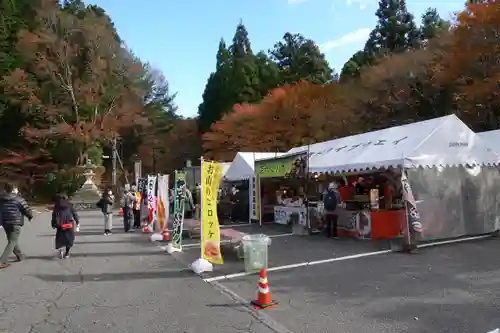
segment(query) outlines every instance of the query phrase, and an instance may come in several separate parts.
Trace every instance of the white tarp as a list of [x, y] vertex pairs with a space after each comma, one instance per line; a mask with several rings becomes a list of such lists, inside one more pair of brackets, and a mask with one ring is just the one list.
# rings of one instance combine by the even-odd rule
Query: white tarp
[[451, 115], [425, 121], [347, 137], [291, 149], [286, 155], [310, 151], [309, 167], [310, 172], [344, 172], [383, 168], [396, 167], [403, 165], [408, 168], [419, 167], [486, 164], [499, 164], [500, 156], [488, 149], [486, 143], [455, 115]]
[[222, 164], [221, 162], [222, 168], [222, 176], [224, 177], [227, 172], [229, 169], [231, 165], [231, 162], [223, 162]]
[[278, 157], [285, 153], [270, 153], [238, 152], [235, 157], [231, 163], [230, 166], [225, 174], [224, 179], [230, 181], [247, 180], [254, 177], [255, 160]]
[[477, 134], [485, 143], [491, 149], [496, 152], [500, 152], [500, 129], [498, 130], [494, 130], [478, 133]]

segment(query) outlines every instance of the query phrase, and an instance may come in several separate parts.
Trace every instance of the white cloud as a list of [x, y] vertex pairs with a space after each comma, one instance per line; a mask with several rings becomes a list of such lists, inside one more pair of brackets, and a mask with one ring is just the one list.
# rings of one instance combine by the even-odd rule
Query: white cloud
[[293, 5], [303, 3], [309, 0], [288, 0], [288, 4], [291, 5]]
[[320, 46], [320, 47], [324, 52], [349, 44], [360, 41], [366, 41], [372, 29], [366, 28], [362, 28], [355, 31], [349, 33], [341, 37], [341, 38], [328, 41]]
[[358, 5], [360, 10], [363, 10], [367, 8], [368, 6], [369, 5], [376, 2], [377, 1], [369, 0], [346, 0], [346, 3], [348, 6], [356, 4]]

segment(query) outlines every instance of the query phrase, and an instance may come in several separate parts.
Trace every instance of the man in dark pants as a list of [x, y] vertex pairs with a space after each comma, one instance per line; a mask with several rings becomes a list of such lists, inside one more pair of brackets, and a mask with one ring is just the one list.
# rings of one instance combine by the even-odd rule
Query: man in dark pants
[[338, 217], [336, 211], [337, 206], [340, 201], [340, 195], [336, 188], [337, 188], [336, 184], [332, 182], [328, 186], [328, 188], [323, 197], [324, 208], [325, 210], [324, 217], [326, 225], [325, 231], [328, 237], [338, 238]]
[[4, 269], [10, 265], [7, 262], [10, 254], [14, 253], [18, 261], [22, 261], [24, 257], [18, 243], [22, 227], [24, 224], [24, 217], [27, 217], [30, 221], [33, 217], [32, 210], [23, 198], [19, 196], [16, 186], [12, 184], [5, 184], [5, 195], [0, 200], [0, 219], [7, 237], [7, 244], [0, 258], [0, 269]]

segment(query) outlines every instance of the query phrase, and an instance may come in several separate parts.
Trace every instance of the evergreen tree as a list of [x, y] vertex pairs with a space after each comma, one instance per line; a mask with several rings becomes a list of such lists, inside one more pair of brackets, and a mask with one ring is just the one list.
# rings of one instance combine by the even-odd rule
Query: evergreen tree
[[260, 84], [259, 79], [256, 58], [253, 53], [247, 30], [240, 20], [233, 38], [233, 42], [229, 49], [232, 56], [231, 62], [232, 64], [232, 74], [230, 80], [230, 99], [233, 105], [239, 103], [256, 102], [260, 100], [259, 88]]
[[245, 56], [245, 55], [249, 55], [253, 54], [247, 30], [242, 21], [241, 20], [237, 26], [236, 31], [233, 38], [233, 42], [230, 48], [231, 55], [235, 58], [241, 58]]
[[377, 55], [383, 53], [403, 52], [409, 48], [414, 48], [419, 46], [419, 32], [412, 14], [408, 12], [405, 0], [380, 0], [378, 9], [375, 14], [378, 19], [377, 25], [371, 33], [364, 50], [371, 55]]
[[211, 125], [220, 119], [226, 113], [230, 111], [233, 105], [241, 103], [251, 103], [260, 101], [270, 88], [274, 87], [276, 80], [276, 71], [267, 57], [261, 53], [254, 55], [252, 50], [248, 32], [241, 21], [237, 26], [231, 45], [228, 48], [223, 40], [220, 41], [216, 59], [216, 71], [209, 76], [203, 95], [203, 101], [198, 108], [200, 130], [203, 132], [209, 131]]
[[277, 87], [279, 83], [279, 70], [277, 64], [270, 59], [268, 55], [265, 52], [261, 51], [256, 55], [256, 61], [258, 73], [259, 83], [260, 81], [259, 90], [259, 95], [264, 98], [269, 92], [272, 89]]
[[345, 80], [350, 78], [354, 78], [358, 76], [361, 68], [370, 64], [371, 64], [373, 58], [369, 56], [369, 54], [363, 50], [362, 50], [355, 53], [344, 65], [340, 73], [340, 79]]
[[230, 100], [228, 90], [232, 72], [231, 58], [231, 54], [226, 45], [225, 41], [222, 38], [219, 43], [216, 59], [216, 71], [211, 74], [207, 81], [203, 95], [203, 100], [198, 109], [198, 113], [199, 117], [198, 121], [200, 130], [204, 132], [208, 131], [211, 125], [222, 117], [223, 114], [232, 106]]
[[321, 84], [331, 81], [333, 77], [333, 72], [325, 58], [314, 41], [310, 40], [299, 34], [292, 34], [288, 32], [283, 36], [283, 40], [275, 44], [273, 48], [270, 52], [271, 58], [276, 62], [280, 72], [280, 84], [294, 83], [300, 80], [307, 80], [314, 83]]
[[422, 16], [421, 27], [420, 26], [422, 40], [425, 41], [435, 37], [440, 31], [449, 27], [449, 23], [442, 19], [435, 8], [428, 8]]

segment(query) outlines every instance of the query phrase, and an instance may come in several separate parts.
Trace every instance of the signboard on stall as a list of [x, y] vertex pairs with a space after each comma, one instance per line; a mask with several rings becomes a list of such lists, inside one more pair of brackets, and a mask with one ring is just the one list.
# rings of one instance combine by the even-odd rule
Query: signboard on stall
[[[307, 226], [307, 215], [306, 208], [302, 207], [274, 206], [274, 222], [278, 224], [284, 224], [282, 225], [293, 224], [291, 219], [296, 218], [298, 219], [298, 224], [303, 226]], [[295, 217], [291, 216], [295, 214]]]
[[371, 239], [371, 215], [369, 211], [349, 211], [341, 209], [337, 209], [337, 213], [339, 216], [338, 223], [338, 227], [339, 233], [346, 236], [364, 239]]
[[307, 169], [307, 154], [300, 154], [276, 159], [257, 161], [255, 161], [255, 171], [257, 175], [261, 178], [297, 177], [296, 178], [304, 177], [306, 173]]

